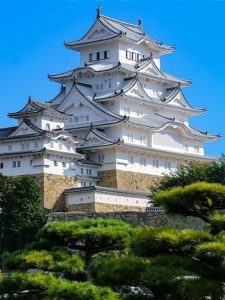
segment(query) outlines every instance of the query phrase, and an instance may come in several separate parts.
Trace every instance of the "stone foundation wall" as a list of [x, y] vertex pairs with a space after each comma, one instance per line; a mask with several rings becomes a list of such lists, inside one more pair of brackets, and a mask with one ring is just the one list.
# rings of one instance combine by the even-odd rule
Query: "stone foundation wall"
[[119, 219], [124, 221], [134, 226], [165, 226], [174, 227], [180, 229], [189, 228], [201, 230], [204, 228], [205, 224], [202, 220], [193, 217], [171, 216], [167, 215], [163, 210], [159, 209], [158, 210], [152, 209], [151, 211], [143, 212], [106, 212], [108, 213], [100, 212], [91, 212], [81, 213], [75, 212], [55, 213], [49, 214], [48, 218], [48, 222], [57, 221], [70, 221], [79, 220], [85, 218], [99, 218], [97, 217]]
[[138, 212], [137, 211], [141, 212], [145, 211], [145, 208], [133, 206], [111, 204], [99, 203], [89, 203], [87, 204], [81, 204], [75, 205], [77, 204], [69, 205], [68, 207], [68, 211], [71, 212], [115, 212], [134, 211]]
[[101, 171], [99, 172], [100, 178], [99, 186], [103, 186], [110, 187], [127, 190], [137, 190], [147, 192], [160, 181], [161, 177], [162, 176], [159, 176], [147, 174], [135, 172], [117, 170], [113, 169], [115, 170]]
[[32, 176], [36, 181], [40, 187], [41, 193], [41, 200], [42, 198], [44, 208], [49, 209], [47, 210], [62, 211], [66, 211], [67, 209], [67, 205], [66, 205], [63, 193], [65, 189], [77, 187], [76, 178], [76, 177], [58, 175], [50, 174], [35, 174], [37, 175], [32, 175]]

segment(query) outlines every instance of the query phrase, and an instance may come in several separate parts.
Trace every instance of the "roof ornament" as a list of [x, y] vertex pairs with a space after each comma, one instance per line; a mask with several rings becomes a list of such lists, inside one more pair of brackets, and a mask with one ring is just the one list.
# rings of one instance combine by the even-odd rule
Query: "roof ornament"
[[28, 102], [31, 102], [32, 101], [32, 97], [30, 95], [28, 98]]
[[98, 19], [101, 15], [101, 6], [100, 3], [97, 9], [97, 17]]
[[139, 26], [142, 31], [143, 29], [142, 24], [142, 20], [140, 18], [138, 21], [138, 26]]

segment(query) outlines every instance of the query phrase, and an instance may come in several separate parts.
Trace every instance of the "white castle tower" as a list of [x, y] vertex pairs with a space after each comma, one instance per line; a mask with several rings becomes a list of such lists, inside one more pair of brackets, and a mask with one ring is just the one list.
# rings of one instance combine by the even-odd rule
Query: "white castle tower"
[[8, 115], [19, 120], [18, 127], [0, 129], [0, 164], [2, 173], [9, 176], [30, 174], [42, 179], [44, 204], [48, 208], [54, 208], [63, 194], [68, 210], [92, 210], [101, 211], [145, 209], [150, 188], [161, 175], [176, 169], [178, 165], [191, 160], [209, 161], [213, 159], [204, 155], [204, 143], [219, 139], [219, 135], [211, 135], [195, 128], [189, 122], [189, 118], [205, 113], [205, 109], [191, 107], [181, 89], [190, 85], [190, 81], [182, 79], [162, 71], [160, 67], [161, 56], [174, 52], [175, 48], [158, 42], [144, 32], [140, 21], [135, 25], [124, 22], [102, 15], [99, 7], [95, 22], [84, 36], [79, 40], [65, 43], [66, 48], [80, 53], [80, 67], [55, 75], [49, 75], [49, 79], [61, 84], [60, 94], [47, 103], [41, 103], [30, 99], [21, 111]]

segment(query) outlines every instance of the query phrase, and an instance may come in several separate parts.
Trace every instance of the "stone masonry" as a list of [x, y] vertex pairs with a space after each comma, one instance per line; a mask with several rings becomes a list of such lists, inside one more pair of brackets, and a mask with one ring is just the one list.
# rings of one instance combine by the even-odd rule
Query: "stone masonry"
[[159, 176], [147, 174], [135, 172], [131, 172], [119, 170], [113, 169], [115, 170], [103, 171], [99, 171], [100, 179], [99, 185], [102, 186], [111, 187], [126, 190], [137, 190], [145, 192], [149, 192], [149, 191], [161, 178], [161, 176]]
[[165, 226], [174, 227], [179, 229], [190, 228], [200, 230], [204, 229], [205, 223], [201, 219], [192, 217], [185, 217], [177, 215], [173, 216], [168, 215], [161, 209], [156, 209], [152, 208], [150, 211], [142, 212], [109, 212], [105, 213], [101, 212], [97, 213], [98, 212], [83, 212], [85, 213], [77, 212], [70, 212], [52, 213], [48, 215], [48, 222], [57, 221], [70, 221], [79, 220], [85, 218], [99, 218], [97, 217], [119, 219], [124, 221], [134, 226]]
[[102, 203], [90, 203], [86, 204], [81, 204], [69, 205], [68, 207], [68, 211], [71, 212], [117, 212], [122, 211], [120, 212], [127, 211], [138, 211], [142, 212], [145, 211], [145, 208], [132, 206], [119, 205], [115, 205]]
[[76, 178], [77, 177], [48, 174], [35, 174], [37, 175], [33, 175], [41, 189], [41, 198], [43, 202], [43, 206], [48, 210], [61, 211], [66, 211], [67, 207], [64, 197], [63, 193], [65, 189], [77, 187]]

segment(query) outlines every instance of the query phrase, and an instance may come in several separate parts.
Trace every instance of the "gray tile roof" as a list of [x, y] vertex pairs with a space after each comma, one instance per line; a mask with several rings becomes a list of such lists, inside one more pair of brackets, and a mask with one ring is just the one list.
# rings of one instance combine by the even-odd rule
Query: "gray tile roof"
[[[100, 41], [109, 40], [121, 37], [126, 40], [136, 43], [140, 43], [143, 40], [147, 40], [153, 49], [162, 53], [170, 53], [174, 51], [176, 47], [165, 45], [155, 40], [145, 33], [144, 33], [140, 24], [138, 25], [132, 24], [115, 19], [101, 14], [99, 14], [96, 20], [89, 30], [80, 40], [68, 42], [65, 42], [65, 45], [69, 48], [73, 48], [77, 46], [93, 43]], [[94, 38], [90, 40], [86, 38], [89, 32], [97, 24], [102, 24], [106, 29], [110, 31], [111, 35], [99, 38]]]
[[139, 197], [149, 198], [151, 194], [146, 192], [142, 192], [135, 190], [123, 190], [114, 188], [99, 186], [91, 186], [87, 187], [84, 187], [67, 189], [63, 192], [66, 194], [71, 193], [76, 193], [90, 191], [100, 191], [110, 193], [115, 193], [125, 195], [131, 195]]

